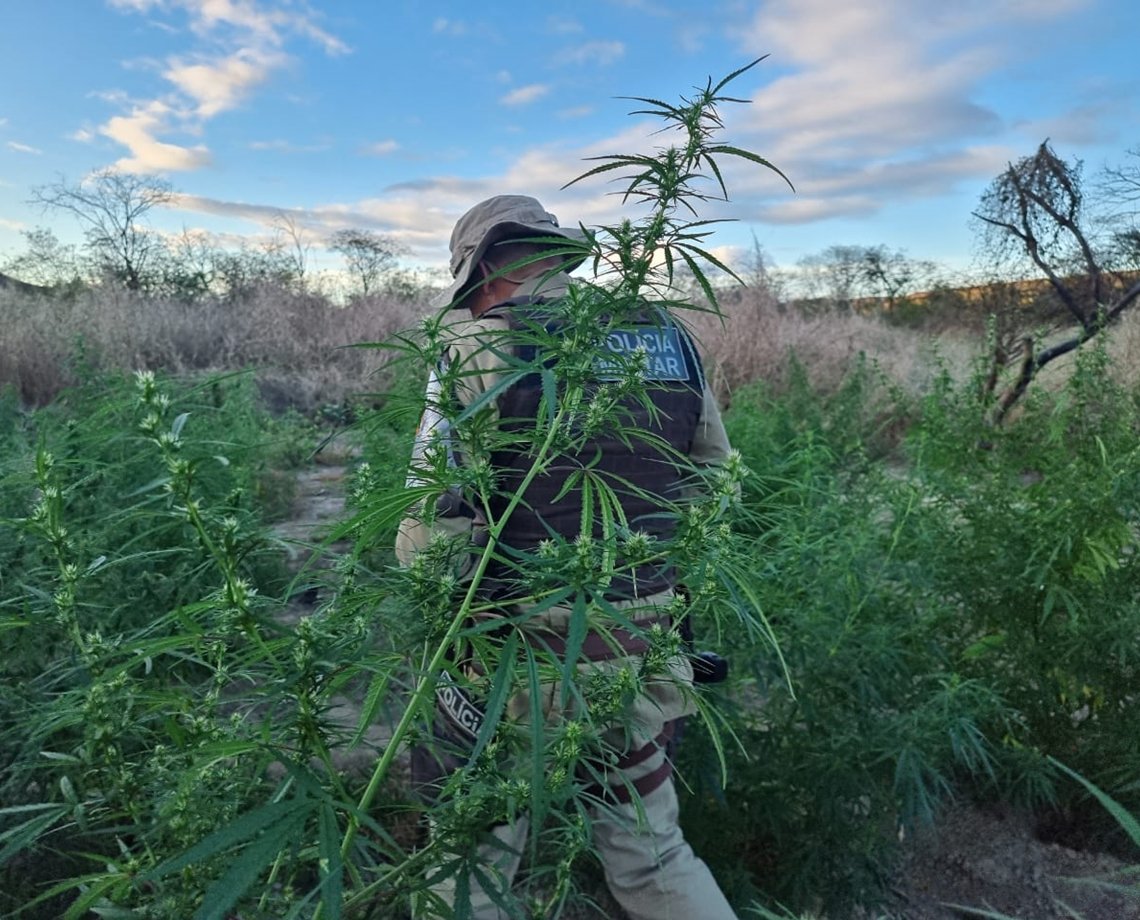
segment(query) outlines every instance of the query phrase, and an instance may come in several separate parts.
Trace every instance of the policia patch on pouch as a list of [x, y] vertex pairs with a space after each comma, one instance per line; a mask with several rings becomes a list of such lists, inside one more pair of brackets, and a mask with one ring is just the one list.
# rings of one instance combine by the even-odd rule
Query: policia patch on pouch
[[427, 804], [434, 804], [448, 777], [467, 766], [485, 717], [485, 712], [455, 681], [451, 674], [445, 670], [440, 672], [435, 692], [436, 702], [436, 716], [432, 722], [432, 739], [413, 745], [411, 752], [411, 784], [418, 797]]
[[440, 673], [436, 689], [436, 698], [438, 710], [448, 718], [453, 729], [473, 742], [477, 737], [485, 716], [484, 712], [455, 682], [451, 675], [445, 670]]
[[643, 379], [651, 381], [683, 382], [691, 379], [681, 332], [677, 326], [671, 324], [664, 326], [641, 326], [610, 331], [605, 340], [605, 345], [608, 355], [600, 355], [596, 366], [601, 379], [617, 379], [639, 350], [645, 353], [648, 362]]

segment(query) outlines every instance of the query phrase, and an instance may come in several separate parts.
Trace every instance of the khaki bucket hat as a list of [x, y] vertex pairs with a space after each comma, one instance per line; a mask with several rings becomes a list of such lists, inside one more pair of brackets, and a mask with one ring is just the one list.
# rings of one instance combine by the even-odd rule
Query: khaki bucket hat
[[[507, 240], [532, 239], [540, 243], [551, 237], [559, 237], [572, 243], [586, 244], [590, 236], [577, 227], [560, 227], [556, 217], [550, 213], [533, 197], [518, 195], [501, 195], [484, 200], [467, 211], [457, 222], [450, 238], [450, 269], [455, 282], [434, 301], [441, 306], [453, 302], [469, 286], [476, 267], [493, 244]], [[568, 254], [563, 270], [571, 271], [584, 261], [586, 253], [584, 248], [581, 256]]]

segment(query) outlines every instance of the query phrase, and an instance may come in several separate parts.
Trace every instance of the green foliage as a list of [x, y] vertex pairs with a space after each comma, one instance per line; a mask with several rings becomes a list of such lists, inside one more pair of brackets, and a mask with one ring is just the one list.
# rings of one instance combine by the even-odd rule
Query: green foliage
[[1134, 806], [1136, 793], [1135, 638], [1138, 628], [1135, 566], [1140, 478], [1137, 396], [1118, 387], [1102, 351], [1082, 355], [1062, 391], [1033, 396], [1017, 419], [998, 430], [988, 426], [978, 380], [940, 379], [911, 430], [904, 466], [893, 469], [869, 461], [877, 427], [865, 411], [868, 384], [853, 378], [839, 395], [826, 399], [813, 395], [803, 376], [785, 399], [769, 400], [759, 386], [737, 396], [726, 419], [732, 439], [754, 471], [745, 492], [756, 595], [784, 653], [784, 662], [740, 636], [705, 634], [731, 656], [735, 676], [720, 706], [740, 745], [730, 747], [727, 787], [697, 734], [690, 734], [681, 761], [694, 793], [684, 804], [687, 835], [741, 901], [758, 893], [799, 910], [845, 912], [880, 893], [900, 826], [931, 819], [954, 796], [998, 797], [1028, 806], [1074, 797], [1082, 790], [1060, 782], [1049, 756], [1061, 759]]
[[[768, 164], [744, 150], [712, 143], [723, 86], [739, 72], [673, 110], [684, 141], [660, 153], [661, 169], [631, 180], [631, 192], [657, 202], [646, 222], [605, 229], [593, 255], [619, 265], [630, 283], [572, 288], [561, 335], [535, 326], [536, 359], [521, 359], [508, 378], [538, 375], [546, 401], [533, 430], [493, 431], [479, 419], [494, 393], [465, 412], [467, 466], [434, 463], [411, 490], [398, 472], [411, 429], [394, 398], [395, 420], [366, 417], [368, 465], [359, 469], [352, 498], [358, 515], [333, 536], [353, 538], [356, 548], [337, 565], [334, 592], [317, 612], [290, 629], [277, 621], [282, 585], [258, 565], [267, 543], [255, 512], [263, 444], [211, 441], [217, 432], [244, 434], [253, 419], [233, 411], [232, 380], [173, 397], [151, 373], [140, 373], [131, 397], [114, 381], [77, 389], [64, 404], [31, 419], [4, 413], [23, 434], [4, 461], [8, 481], [3, 596], [6, 686], [0, 734], [6, 765], [0, 844], [6, 878], [4, 911], [44, 907], [77, 919], [89, 910], [132, 917], [335, 916], [369, 906], [385, 914], [450, 874], [462, 890], [477, 866], [473, 848], [488, 823], [527, 810], [535, 828], [527, 883], [520, 902], [542, 917], [560, 910], [570, 894], [576, 863], [591, 852], [587, 807], [609, 757], [626, 743], [625, 711], [680, 660], [676, 629], [638, 627], [605, 597], [610, 580], [645, 562], [677, 566], [694, 587], [694, 602], [707, 616], [764, 641], [767, 626], [751, 612], [747, 562], [733, 551], [730, 517], [744, 469], [737, 459], [704, 480], [694, 497], [665, 510], [680, 517], [676, 540], [658, 542], [629, 528], [612, 485], [585, 465], [571, 486], [582, 495], [583, 533], [521, 560], [496, 546], [527, 485], [600, 431], [622, 439], [647, 436], [626, 422], [627, 407], [647, 404], [641, 353], [600, 384], [593, 368], [608, 333], [645, 309], [643, 292], [664, 286], [654, 260], [663, 253], [668, 275], [676, 254], [695, 268], [704, 224], [676, 212], [710, 196], [686, 192], [706, 167], [724, 196], [716, 157], [731, 156]], [[445, 670], [486, 703], [487, 717], [465, 767], [452, 775], [429, 816], [435, 829], [429, 844], [415, 851], [399, 828], [422, 809], [388, 800], [397, 758], [426, 729], [436, 683]], [[488, 533], [466, 582], [453, 577], [454, 547], [441, 540], [405, 571], [391, 568], [387, 551], [396, 521], [419, 499], [459, 488], [488, 516]], [[639, 667], [577, 667], [588, 625], [606, 633], [617, 624], [644, 636], [650, 646]], [[382, 712], [393, 722], [391, 737], [362, 784], [341, 774], [332, 756], [339, 744], [355, 745]], [[488, 600], [477, 590], [492, 562], [514, 568], [526, 612], [487, 628]], [[517, 490], [491, 509], [496, 486], [485, 459], [498, 447], [527, 444], [531, 462]], [[558, 610], [569, 615], [568, 648], [559, 655], [513, 631], [520, 621]], [[419, 372], [435, 364], [444, 316], [399, 342]], [[354, 733], [328, 715], [336, 693], [357, 694], [364, 704]], [[451, 651], [465, 645], [488, 677], [455, 668]], [[60, 853], [47, 882], [29, 869], [44, 852]], [[558, 707], [542, 704], [552, 685], [562, 687]], [[277, 458], [290, 456], [289, 430]]]
[[611, 272], [619, 295], [634, 299], [659, 292], [674, 280], [675, 266], [686, 268], [714, 308], [718, 299], [703, 266], [710, 265], [735, 279], [737, 275], [703, 246], [717, 220], [699, 219], [698, 209], [710, 201], [729, 199], [720, 164], [727, 158], [741, 159], [776, 173], [791, 187], [790, 181], [776, 166], [758, 154], [718, 140], [724, 126], [720, 110], [724, 104], [745, 102], [722, 93], [728, 84], [761, 62], [763, 57], [727, 75], [714, 85], [711, 79], [691, 97], [682, 97], [679, 105], [643, 96], [632, 100], [648, 107], [631, 114], [649, 115], [664, 122], [662, 132], [681, 136], [681, 141], [649, 154], [614, 154], [591, 158], [601, 162], [567, 185], [620, 170], [625, 172], [623, 202], [633, 201], [647, 205], [650, 213], [635, 225], [627, 221], [617, 226], [601, 228], [598, 237], [611, 244], [594, 252], [594, 266]]
[[[650, 405], [644, 380], [644, 354], [625, 362], [614, 358], [611, 377], [599, 381], [596, 366], [608, 336], [646, 312], [646, 294], [665, 287], [676, 257], [694, 268], [705, 223], [696, 219], [691, 203], [711, 196], [691, 191], [706, 169], [724, 195], [716, 156], [739, 156], [767, 165], [750, 153], [709, 142], [721, 122], [716, 110], [726, 80], [679, 107], [657, 112], [678, 123], [684, 141], [651, 157], [615, 157], [586, 175], [632, 167], [628, 194], [649, 201], [646, 219], [600, 230], [588, 255], [616, 271], [615, 284], [574, 284], [559, 306], [556, 326], [538, 320], [511, 334], [525, 349], [492, 339], [480, 344], [506, 362], [498, 382], [463, 409], [446, 398], [427, 407], [445, 418], [465, 462], [455, 465], [445, 450], [430, 449], [416, 474], [419, 483], [394, 493], [376, 488], [391, 477], [391, 468], [367, 466], [356, 491], [360, 512], [353, 525], [361, 559], [389, 537], [397, 520], [409, 512], [430, 525], [439, 496], [461, 495], [485, 523], [481, 542], [435, 538], [390, 588], [404, 603], [390, 626], [411, 647], [414, 687], [357, 808], [367, 811], [375, 791], [389, 774], [402, 743], [427, 730], [440, 671], [483, 704], [487, 715], [475, 743], [431, 807], [432, 839], [418, 857], [436, 866], [420, 886], [454, 876], [461, 913], [469, 877], [484, 870], [471, 861], [487, 827], [526, 812], [531, 817], [530, 872], [523, 893], [495, 892], [505, 906], [529, 902], [531, 911], [546, 917], [565, 901], [578, 857], [589, 853], [589, 806], [598, 802], [592, 788], [604, 765], [629, 741], [631, 704], [645, 696], [678, 657], [680, 638], [674, 629], [636, 627], [637, 608], [608, 600], [609, 583], [647, 565], [676, 567], [693, 589], [693, 602], [711, 618], [758, 637], [771, 638], [762, 619], [752, 615], [744, 563], [732, 549], [731, 511], [743, 469], [737, 459], [702, 482], [703, 499], [664, 504], [660, 512], [678, 519], [676, 538], [660, 542], [630, 528], [613, 482], [580, 461], [564, 487], [581, 505], [581, 532], [574, 541], [551, 535], [536, 552], [516, 553], [498, 544], [531, 483], [574, 458], [600, 434], [625, 441], [656, 437], [630, 425], [631, 411]], [[607, 636], [618, 626], [645, 636], [650, 647], [636, 671], [619, 660], [610, 668], [578, 660], [587, 629]], [[445, 310], [398, 343], [419, 373], [435, 366], [452, 317]], [[492, 425], [492, 405], [505, 386], [530, 381], [541, 395], [541, 407], [534, 421]], [[556, 655], [533, 637], [548, 616], [565, 626], [567, 648]], [[525, 458], [515, 482], [497, 481], [492, 458], [504, 450]], [[486, 586], [492, 571], [497, 585], [509, 585], [510, 606], [494, 601]], [[533, 854], [549, 850], [563, 853], [556, 866], [540, 865]], [[583, 251], [566, 243], [553, 254], [581, 259]], [[357, 837], [351, 822], [341, 852], [348, 853]], [[455, 367], [445, 384], [462, 384], [463, 367]], [[474, 665], [460, 668], [457, 649]], [[550, 686], [559, 687], [558, 700], [548, 699]], [[699, 471], [683, 467], [695, 483]], [[372, 427], [386, 441], [385, 427]]]
[[963, 672], [987, 680], [1025, 719], [1024, 743], [1060, 758], [1092, 781], [1114, 789], [1140, 775], [1140, 763], [1134, 743], [1140, 717], [1131, 703], [1137, 664], [1135, 637], [1140, 626], [1140, 601], [1138, 597], [1137, 526], [1140, 516], [1140, 416], [1135, 395], [1120, 389], [1102, 347], [1079, 353], [1066, 386], [1053, 396], [1036, 393], [1014, 423], [991, 431], [969, 421], [981, 414], [964, 392], [941, 391], [930, 398], [914, 440], [914, 469], [938, 528], [939, 557], [937, 589], [959, 610], [955, 650]]
[[[135, 876], [237, 816], [259, 785], [273, 748], [258, 736], [258, 719], [244, 719], [258, 694], [235, 690], [269, 664], [280, 669], [279, 640], [264, 619], [267, 597], [286, 588], [285, 572], [259, 521], [255, 501], [258, 415], [247, 377], [216, 379], [172, 394], [151, 375], [142, 373], [135, 382], [103, 377], [71, 391], [54, 406], [25, 416], [4, 402], [0, 494], [0, 647], [0, 744], [4, 893], [0, 900], [6, 916], [22, 906], [77, 918], [96, 904], [139, 907], [135, 916], [190, 916], [206, 882], [221, 870], [218, 860], [184, 872], [167, 884], [140, 889]], [[46, 891], [35, 889], [57, 873], [64, 879]], [[278, 735], [272, 744], [289, 745], [288, 736]]]
[[[819, 396], [799, 367], [786, 396], [773, 400], [759, 384], [736, 392], [726, 421], [740, 456], [701, 482], [700, 497], [668, 509], [680, 520], [674, 539], [656, 542], [627, 528], [612, 486], [585, 467], [573, 483], [584, 509], [582, 535], [521, 557], [496, 545], [526, 486], [597, 431], [636, 439], [622, 409], [647, 398], [636, 360], [598, 387], [589, 371], [603, 339], [683, 267], [698, 280], [707, 225], [694, 209], [725, 192], [719, 159], [765, 160], [717, 140], [725, 80], [676, 105], [639, 99], [681, 132], [682, 141], [651, 156], [610, 156], [587, 175], [625, 170], [628, 197], [649, 202], [647, 219], [599, 229], [590, 255], [619, 278], [573, 287], [560, 330], [526, 329], [541, 360], [519, 359], [505, 379], [536, 378], [545, 402], [533, 428], [499, 431], [486, 420], [495, 390], [465, 410], [438, 405], [458, 427], [468, 464], [456, 468], [438, 451], [409, 489], [404, 481], [424, 371], [435, 364], [447, 316], [438, 315], [395, 343], [408, 359], [356, 426], [365, 448], [348, 496], [354, 515], [329, 538], [351, 541], [315, 613], [289, 626], [279, 616], [291, 588], [263, 522], [288, 510], [288, 471], [308, 460], [316, 432], [299, 418], [263, 418], [246, 375], [179, 387], [142, 373], [134, 382], [80, 370], [84, 381], [46, 409], [26, 413], [9, 392], [0, 401], [0, 914], [75, 917], [404, 917], [409, 900], [431, 901], [431, 883], [477, 872], [472, 850], [486, 824], [528, 811], [534, 822], [521, 883], [502, 903], [544, 917], [563, 911], [590, 860], [590, 788], [628, 705], [668, 667], [681, 645], [674, 629], [649, 629], [643, 668], [579, 669], [574, 662], [587, 628], [634, 627], [605, 597], [607, 582], [647, 559], [677, 566], [689, 587], [698, 641], [731, 656], [730, 683], [700, 696], [679, 755], [685, 830], [742, 914], [846, 913], [880, 896], [901, 828], [933, 820], [954, 795], [991, 796], [1032, 804], [1092, 792], [1134, 839], [1140, 728], [1135, 704], [1140, 473], [1140, 398], [1118, 386], [1103, 350], [1083, 353], [1062, 389], [1032, 394], [1002, 429], [986, 426], [988, 391], [979, 378], [959, 383], [944, 373], [920, 407], [908, 402], [864, 361], [834, 394]], [[433, 805], [409, 801], [400, 759], [428, 730], [438, 680], [455, 681], [483, 701], [488, 716], [464, 762]], [[489, 522], [485, 542], [438, 540], [408, 569], [393, 567], [390, 550], [401, 517], [453, 490], [473, 501]], [[478, 585], [494, 563], [527, 589], [522, 608], [494, 620]], [[566, 615], [567, 650], [559, 656], [526, 641], [518, 626], [558, 610]], [[486, 459], [498, 449], [527, 447], [523, 488], [506, 495]], [[365, 732], [382, 719], [392, 734], [378, 752], [362, 746]], [[363, 750], [368, 774], [346, 774], [337, 751]], [[331, 717], [340, 695], [360, 702], [355, 726]], [[454, 650], [463, 648], [480, 669], [455, 668]]]
[[750, 574], [760, 607], [770, 621], [786, 661], [778, 662], [766, 647], [732, 635], [712, 636], [732, 659], [734, 680], [721, 706], [739, 744], [729, 747], [728, 785], [722, 786], [699, 736], [689, 738], [682, 752], [682, 771], [693, 784], [693, 795], [685, 804], [686, 833], [741, 901], [760, 892], [798, 908], [844, 912], [879, 895], [900, 825], [931, 820], [963, 774], [984, 781], [994, 758], [984, 728], [1007, 717], [1000, 700], [982, 681], [968, 680], [956, 672], [941, 638], [950, 616], [918, 560], [932, 550], [915, 518], [920, 497], [911, 485], [868, 463], [865, 440], [875, 428], [851, 423], [868, 384], [854, 379], [843, 393], [825, 403], [812, 396], [803, 379], [787, 398], [776, 404], [756, 388], [738, 396], [726, 420], [734, 443], [754, 470], [744, 501], [753, 523], [740, 550], [754, 560]]

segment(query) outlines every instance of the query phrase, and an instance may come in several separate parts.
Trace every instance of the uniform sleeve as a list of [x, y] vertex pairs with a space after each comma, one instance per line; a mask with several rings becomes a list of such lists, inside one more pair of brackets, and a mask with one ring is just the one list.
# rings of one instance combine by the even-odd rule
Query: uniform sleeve
[[715, 397], [707, 381], [704, 386], [702, 407], [690, 453], [690, 462], [701, 467], [713, 466], [724, 462], [728, 457], [731, 447]]
[[[487, 318], [478, 320], [465, 319], [446, 327], [444, 340], [447, 364], [451, 369], [446, 381], [460, 409], [469, 408], [494, 389], [504, 364], [503, 337], [510, 327], [503, 318]], [[395, 548], [396, 559], [403, 566], [408, 566], [433, 538], [442, 537], [457, 543], [469, 541], [476, 520], [466, 515], [448, 516], [436, 514], [434, 498], [429, 499], [414, 506], [398, 527]], [[487, 400], [487, 412], [497, 412], [494, 400]], [[456, 572], [461, 578], [464, 572]]]
[[[424, 507], [418, 505], [414, 512], [403, 519], [398, 530], [395, 545], [395, 555], [400, 565], [409, 566], [421, 550], [426, 547], [433, 537], [443, 537], [466, 543], [470, 541], [474, 523], [472, 518], [464, 516], [445, 517], [428, 513]], [[457, 577], [464, 577], [468, 565], [461, 564], [455, 573]], [[469, 565], [470, 558], [461, 560]]]
[[[480, 319], [461, 322], [449, 328], [447, 351], [450, 362], [456, 370], [454, 395], [459, 406], [465, 409], [474, 405], [489, 392], [493, 391], [506, 364], [506, 355], [509, 344], [507, 340], [510, 331], [507, 319], [500, 317], [486, 317]], [[493, 400], [487, 400], [487, 410], [493, 413], [497, 411]]]

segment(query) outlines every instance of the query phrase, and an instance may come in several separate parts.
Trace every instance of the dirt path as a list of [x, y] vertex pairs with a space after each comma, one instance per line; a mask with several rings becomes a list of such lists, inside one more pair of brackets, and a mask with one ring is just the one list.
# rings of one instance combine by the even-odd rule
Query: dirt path
[[[349, 469], [339, 457], [336, 462], [318, 465], [296, 473], [296, 492], [293, 502], [293, 513], [289, 520], [273, 525], [272, 532], [288, 549], [287, 567], [295, 574], [300, 574], [308, 587], [296, 593], [278, 616], [280, 622], [291, 625], [314, 613], [323, 599], [322, 592], [327, 591], [327, 581], [338, 558], [349, 549], [347, 542], [323, 545], [335, 526], [345, 520], [345, 482]], [[343, 748], [333, 750], [333, 763], [346, 773], [364, 775], [370, 772], [390, 733], [387, 725], [375, 722], [367, 730], [359, 746], [351, 749]], [[350, 733], [355, 731], [361, 716], [360, 697], [349, 692], [332, 697], [327, 719]]]
[[[287, 566], [294, 575], [311, 570], [315, 576], [329, 570], [335, 562], [335, 553], [345, 551], [346, 546], [333, 546], [323, 553], [316, 552], [334, 526], [345, 518], [345, 478], [348, 470], [345, 465], [338, 463], [300, 470], [295, 476], [296, 490], [290, 519], [273, 525], [272, 533], [287, 546]], [[313, 612], [319, 600], [319, 591], [315, 587], [294, 596], [287, 607], [278, 617], [282, 622], [294, 623]]]

